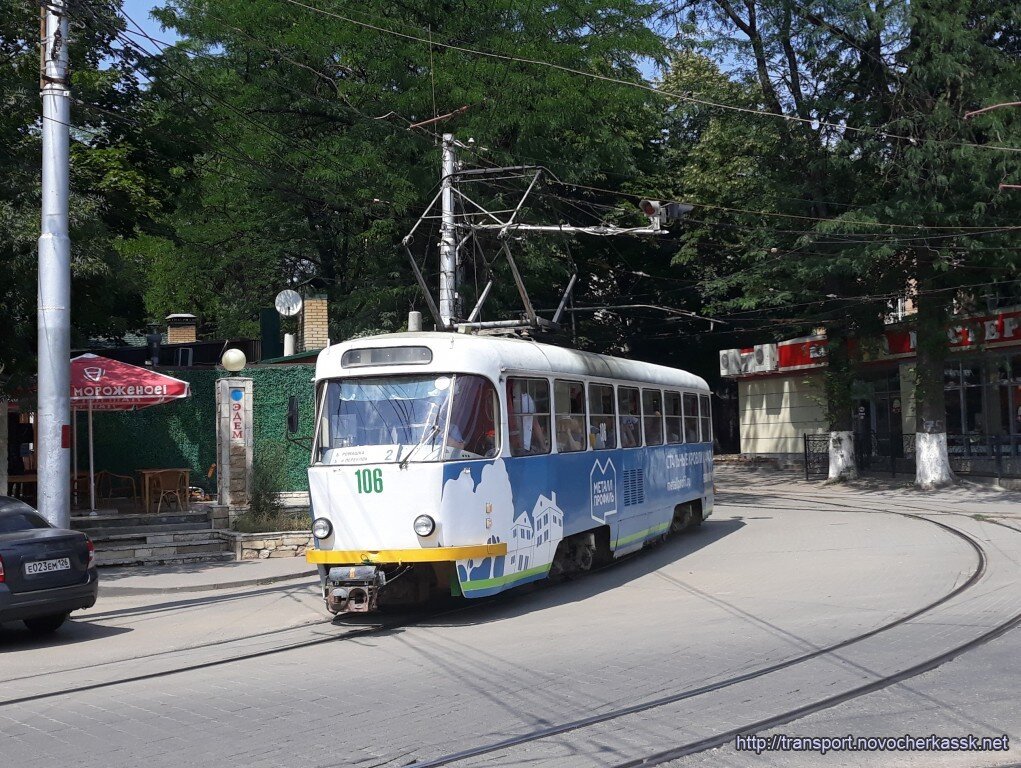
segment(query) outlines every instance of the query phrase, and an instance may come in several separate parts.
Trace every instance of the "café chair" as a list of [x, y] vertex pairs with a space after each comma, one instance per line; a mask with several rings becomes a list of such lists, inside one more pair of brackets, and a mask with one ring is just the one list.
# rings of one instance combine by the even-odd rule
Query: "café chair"
[[128, 498], [129, 491], [133, 506], [137, 506], [138, 502], [137, 487], [135, 480], [132, 476], [119, 474], [103, 470], [96, 475], [96, 496], [99, 501], [110, 500], [117, 498]]
[[152, 479], [153, 489], [157, 505], [156, 515], [160, 513], [163, 504], [165, 500], [169, 506], [175, 500], [179, 511], [186, 508], [187, 489], [184, 485], [184, 474], [176, 470], [166, 470], [153, 475]]

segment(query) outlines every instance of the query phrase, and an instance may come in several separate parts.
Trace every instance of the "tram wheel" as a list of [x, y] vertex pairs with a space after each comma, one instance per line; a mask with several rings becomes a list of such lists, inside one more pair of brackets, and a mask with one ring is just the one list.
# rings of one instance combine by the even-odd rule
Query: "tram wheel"
[[676, 509], [669, 529], [671, 534], [678, 534], [691, 527], [693, 517], [690, 505], [684, 505]]

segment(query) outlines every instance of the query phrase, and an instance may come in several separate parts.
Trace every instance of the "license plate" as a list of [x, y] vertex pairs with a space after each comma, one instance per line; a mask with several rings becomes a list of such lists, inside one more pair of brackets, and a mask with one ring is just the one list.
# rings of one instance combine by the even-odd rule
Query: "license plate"
[[26, 575], [32, 575], [56, 571], [69, 570], [71, 566], [69, 558], [59, 558], [50, 560], [30, 562], [25, 564], [25, 571]]

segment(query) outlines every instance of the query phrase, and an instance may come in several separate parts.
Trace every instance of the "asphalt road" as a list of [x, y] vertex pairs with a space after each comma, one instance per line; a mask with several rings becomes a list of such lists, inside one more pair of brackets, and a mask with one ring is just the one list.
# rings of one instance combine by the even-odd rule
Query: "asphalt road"
[[[967, 647], [1021, 612], [1021, 534], [997, 495], [976, 512], [976, 494], [919, 497], [882, 487], [854, 493], [722, 472], [716, 514], [700, 529], [576, 581], [431, 611], [330, 623], [311, 586], [303, 582], [170, 598], [158, 607], [141, 597], [110, 598], [73, 622], [55, 641], [35, 641], [12, 626], [0, 630], [0, 753], [9, 766], [363, 766], [421, 764], [545, 766], [620, 766], [654, 756], [673, 765], [955, 765], [994, 766], [1021, 762], [1021, 713], [1016, 692], [1021, 670], [1021, 632], [1015, 629], [975, 647]], [[1008, 753], [755, 753], [735, 751], [732, 737], [707, 751], [701, 747], [760, 722], [759, 733], [822, 736], [949, 735], [1010, 736]], [[954, 658], [922, 673], [919, 668], [966, 647]]]

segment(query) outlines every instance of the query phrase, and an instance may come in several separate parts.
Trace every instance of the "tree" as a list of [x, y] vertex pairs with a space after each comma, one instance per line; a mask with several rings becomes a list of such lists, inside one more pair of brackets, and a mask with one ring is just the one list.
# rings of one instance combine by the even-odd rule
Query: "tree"
[[[985, 146], [1017, 137], [1017, 124], [999, 115], [989, 125], [967, 126], [962, 114], [987, 99], [1003, 99], [1017, 91], [1017, 8], [979, 1], [961, 4], [946, 2], [801, 5], [790, 0], [745, 0], [739, 7], [726, 0], [695, 0], [686, 7], [698, 15], [701, 44], [710, 50], [727, 54], [735, 66], [724, 82], [710, 72], [694, 79], [703, 100], [721, 102], [756, 114], [687, 106], [678, 113], [703, 114], [693, 147], [687, 150], [681, 193], [700, 194], [712, 204], [762, 213], [710, 212], [704, 231], [690, 231], [677, 259], [691, 262], [723, 243], [732, 247], [704, 266], [703, 292], [721, 308], [761, 309], [764, 315], [788, 306], [784, 330], [826, 325], [833, 340], [878, 332], [887, 300], [916, 286], [918, 337], [919, 486], [927, 487], [947, 481], [942, 373], [947, 308], [969, 284], [995, 281], [1005, 270], [1018, 269], [1016, 252], [1001, 249], [1011, 236], [1002, 226], [1016, 216], [1016, 203], [996, 194], [995, 178], [1009, 170], [1012, 155]], [[831, 354], [838, 363], [827, 372], [827, 390], [833, 403], [849, 401], [848, 355], [831, 344]], [[727, 170], [721, 194], [697, 183], [700, 173], [709, 177], [715, 162]], [[833, 437], [849, 426], [840, 405], [829, 409]], [[773, 150], [741, 152], [741, 143], [761, 136], [772, 142]], [[740, 184], [731, 175], [742, 162], [754, 181]], [[681, 80], [671, 88], [693, 90]]]
[[902, 273], [915, 282], [918, 305], [917, 325], [916, 408], [917, 486], [932, 489], [953, 480], [947, 453], [943, 371], [947, 350], [948, 315], [955, 300], [967, 307], [967, 297], [977, 284], [994, 282], [1003, 274], [1017, 274], [1020, 266], [1016, 235], [1004, 226], [1017, 221], [1021, 203], [1016, 196], [998, 194], [997, 184], [1007, 173], [1017, 172], [1018, 164], [1011, 154], [983, 147], [993, 144], [1016, 144], [1021, 137], [1021, 122], [1011, 113], [992, 114], [976, 124], [964, 121], [965, 112], [1016, 94], [1021, 86], [1018, 41], [1021, 13], [1017, 7], [979, 0], [965, 3], [925, 0], [911, 5], [903, 76], [897, 100], [890, 107], [891, 127], [905, 137], [891, 146], [891, 162], [899, 171], [886, 177], [883, 190], [890, 215], [899, 220], [937, 219], [946, 230], [934, 237], [916, 239], [903, 253]]
[[[466, 7], [417, 0], [399, 5], [370, 2], [353, 10], [316, 12], [283, 2], [193, 2], [181, 0], [160, 13], [161, 20], [184, 36], [186, 42], [143, 61], [154, 99], [176, 104], [203, 140], [192, 183], [181, 192], [160, 239], [137, 243], [137, 255], [155, 275], [145, 298], [150, 314], [178, 308], [189, 298], [220, 333], [252, 333], [255, 313], [284, 285], [306, 286], [331, 296], [333, 337], [343, 337], [367, 328], [398, 330], [408, 309], [421, 306], [398, 244], [434, 191], [440, 162], [434, 132], [454, 129], [462, 138], [475, 137], [479, 149], [464, 155], [465, 164], [539, 163], [565, 181], [599, 182], [605, 172], [631, 174], [645, 151], [653, 95], [520, 60], [535, 59], [640, 82], [636, 57], [661, 55], [662, 43], [645, 25], [646, 3], [592, 1], [536, 8], [505, 0]], [[539, 296], [551, 295], [549, 279], [535, 279]], [[550, 254], [526, 249], [522, 259], [548, 260]], [[447, 114], [454, 116], [414, 129], [409, 126]], [[473, 54], [464, 49], [486, 51], [515, 60]], [[417, 243], [427, 243], [432, 233], [423, 231]]]
[[[124, 257], [122, 243], [159, 212], [170, 179], [160, 170], [166, 159], [153, 153], [140, 105], [140, 92], [130, 64], [121, 59], [116, 44], [119, 3], [95, 6], [89, 16], [72, 15], [71, 26], [72, 97], [70, 227], [72, 250], [72, 346], [81, 346], [94, 337], [117, 337], [143, 324], [139, 288], [142, 277]], [[35, 308], [40, 199], [40, 111], [38, 76], [38, 8], [9, 0], [0, 0], [0, 97], [6, 107], [0, 117], [0, 268], [7, 278], [0, 283], [0, 359], [8, 390], [24, 390], [34, 373], [36, 340]]]

